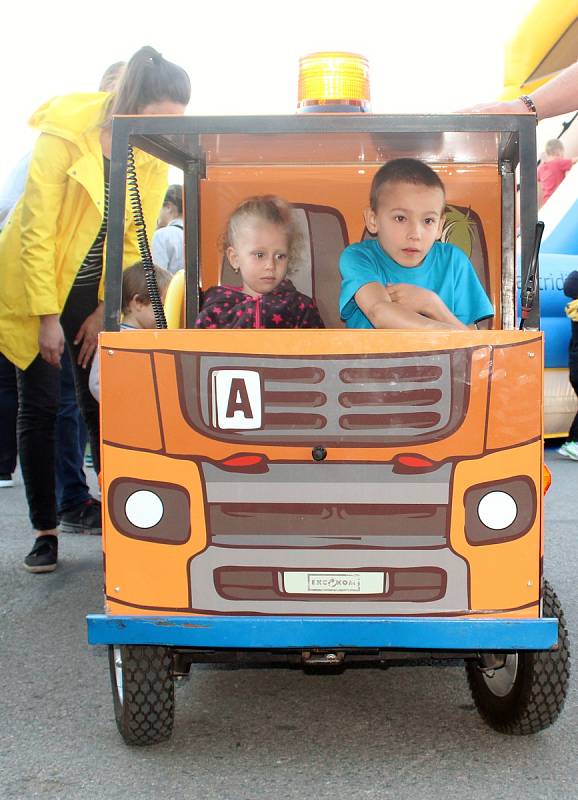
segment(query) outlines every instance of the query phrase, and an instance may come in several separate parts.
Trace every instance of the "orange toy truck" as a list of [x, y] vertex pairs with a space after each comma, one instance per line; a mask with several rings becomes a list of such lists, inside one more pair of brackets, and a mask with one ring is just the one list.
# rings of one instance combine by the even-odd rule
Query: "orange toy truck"
[[[535, 122], [529, 115], [387, 116], [331, 113], [282, 117], [119, 118], [114, 121], [106, 285], [106, 332], [100, 336], [103, 518], [106, 614], [88, 616], [90, 643], [108, 645], [117, 725], [128, 744], [159, 743], [172, 734], [175, 678], [197, 661], [243, 655], [329, 670], [344, 669], [352, 658], [370, 663], [399, 660], [400, 653], [463, 660], [475, 703], [488, 724], [505, 733], [534, 733], [553, 723], [563, 706], [568, 678], [568, 641], [559, 601], [543, 575], [543, 498], [548, 478], [543, 462], [542, 390], [543, 350], [538, 301], [529, 309], [524, 331], [515, 323], [514, 170], [520, 164], [522, 271], [531, 295], [533, 240], [536, 217]], [[422, 158], [441, 174], [447, 189], [448, 219], [444, 237], [466, 250], [497, 311], [485, 330], [437, 331], [345, 330], [338, 314], [338, 256], [345, 246], [366, 236], [361, 218], [372, 175], [383, 162], [400, 154]], [[327, 330], [196, 330], [191, 327], [197, 313], [200, 288], [236, 280], [217, 245], [227, 214], [245, 196], [275, 192], [290, 202], [304, 242], [292, 282], [317, 300]], [[167, 329], [118, 333], [127, 169], [131, 204], [138, 219], [139, 203], [130, 154], [133, 145], [166, 160], [184, 171], [186, 271], [166, 301]]]

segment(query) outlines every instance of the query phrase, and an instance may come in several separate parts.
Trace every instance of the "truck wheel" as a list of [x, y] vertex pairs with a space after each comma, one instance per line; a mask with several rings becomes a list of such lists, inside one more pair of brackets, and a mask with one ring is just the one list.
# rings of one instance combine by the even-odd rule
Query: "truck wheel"
[[116, 722], [120, 733], [126, 743], [133, 745], [147, 745], [159, 743], [170, 738], [174, 720], [174, 683], [172, 671], [172, 653], [169, 648], [160, 646], [115, 645], [109, 647], [109, 663]]
[[557, 718], [563, 707], [567, 691], [569, 676], [569, 644], [563, 611], [556, 595], [548, 582], [544, 580], [543, 591], [543, 616], [558, 618], [558, 648], [553, 651], [520, 651], [508, 654], [482, 654], [480, 661], [466, 661], [467, 677], [474, 702], [483, 719], [494, 729], [503, 733], [518, 735], [533, 734], [550, 726]]

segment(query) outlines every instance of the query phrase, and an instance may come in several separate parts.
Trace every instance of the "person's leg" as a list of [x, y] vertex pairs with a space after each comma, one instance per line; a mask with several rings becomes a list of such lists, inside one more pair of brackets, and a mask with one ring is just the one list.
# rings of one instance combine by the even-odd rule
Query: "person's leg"
[[[578, 353], [575, 359], [571, 357], [569, 365], [569, 374], [570, 382], [577, 396], [578, 396]], [[578, 413], [577, 413], [570, 428], [568, 439], [571, 442], [578, 442]]]
[[86, 429], [78, 408], [72, 364], [68, 349], [65, 349], [61, 361], [61, 399], [56, 422], [56, 493], [58, 514], [86, 503], [91, 498], [84, 470], [84, 454], [86, 442]]
[[0, 352], [0, 487], [8, 487], [13, 485], [12, 475], [16, 468], [17, 454], [17, 438], [16, 433], [18, 402], [18, 398], [16, 378], [16, 367]]
[[[99, 407], [89, 390], [88, 384], [90, 365], [83, 369], [77, 362], [80, 346], [73, 343], [80, 327], [88, 315], [94, 311], [97, 305], [97, 287], [73, 287], [61, 316], [61, 321], [69, 349], [75, 386], [77, 402], [87, 429], [90, 441], [94, 468], [97, 476], [100, 470], [99, 449]], [[101, 534], [101, 506], [98, 500], [90, 498], [82, 504], [62, 512], [60, 520], [60, 530], [65, 533]]]
[[67, 339], [70, 349], [73, 362], [74, 379], [76, 388], [76, 394], [78, 405], [87, 428], [94, 468], [97, 475], [100, 471], [100, 458], [99, 405], [90, 392], [89, 387], [90, 363], [86, 368], [82, 368], [76, 361], [80, 348]]
[[96, 309], [98, 302], [98, 286], [92, 287], [73, 287], [69, 296], [61, 316], [61, 322], [69, 348], [72, 362], [78, 405], [87, 428], [95, 471], [98, 475], [100, 470], [99, 435], [99, 405], [90, 392], [88, 385], [90, 370], [90, 363], [85, 369], [78, 365], [77, 360], [80, 350], [80, 345], [75, 345], [74, 340], [79, 329], [86, 318], [90, 314]]
[[18, 419], [18, 442], [22, 472], [29, 509], [30, 520], [37, 537], [35, 544], [25, 560], [25, 567], [31, 572], [49, 572], [57, 567], [57, 524], [54, 470], [54, 451], [56, 418], [60, 397], [60, 369], [49, 365], [39, 354], [26, 370], [17, 370], [18, 398], [19, 402]]

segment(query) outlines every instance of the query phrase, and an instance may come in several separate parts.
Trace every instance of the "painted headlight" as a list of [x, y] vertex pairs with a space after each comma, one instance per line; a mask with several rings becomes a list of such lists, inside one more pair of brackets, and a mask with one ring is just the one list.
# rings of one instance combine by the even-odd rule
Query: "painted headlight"
[[515, 499], [509, 494], [503, 491], [492, 491], [483, 496], [478, 505], [478, 516], [483, 525], [493, 530], [503, 530], [511, 525], [516, 518], [518, 511]]
[[125, 504], [125, 513], [128, 520], [131, 524], [139, 528], [146, 529], [154, 527], [161, 521], [164, 513], [164, 507], [161, 498], [155, 493], [149, 490], [138, 490], [130, 495]]
[[190, 501], [188, 492], [178, 485], [151, 481], [143, 481], [126, 478], [120, 478], [113, 481], [108, 491], [108, 507], [109, 515], [114, 526], [118, 531], [128, 537], [149, 541], [170, 544], [181, 544], [187, 541], [190, 535]]
[[516, 539], [526, 534], [534, 523], [537, 510], [537, 494], [534, 482], [527, 476], [519, 476], [509, 479], [476, 485], [466, 491], [464, 500], [465, 508], [465, 532], [467, 541], [472, 545], [496, 544]]

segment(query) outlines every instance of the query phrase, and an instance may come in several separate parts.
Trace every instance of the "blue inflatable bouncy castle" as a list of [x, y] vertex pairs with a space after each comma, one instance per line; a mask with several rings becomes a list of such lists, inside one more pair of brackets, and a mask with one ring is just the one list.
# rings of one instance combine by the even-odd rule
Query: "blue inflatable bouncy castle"
[[546, 225], [540, 256], [540, 270], [539, 275], [541, 314], [541, 327], [545, 334], [545, 364], [546, 370], [544, 382], [545, 402], [545, 435], [552, 438], [566, 435], [578, 406], [577, 399], [568, 379], [568, 349], [571, 333], [571, 323], [565, 313], [565, 307], [569, 300], [562, 290], [566, 276], [578, 269], [578, 165], [575, 165], [567, 177], [539, 212]]

